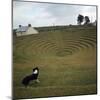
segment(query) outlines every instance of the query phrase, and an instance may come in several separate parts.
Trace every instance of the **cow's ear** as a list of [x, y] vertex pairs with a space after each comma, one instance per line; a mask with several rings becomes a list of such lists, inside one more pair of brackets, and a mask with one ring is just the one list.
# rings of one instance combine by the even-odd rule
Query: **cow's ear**
[[38, 69], [38, 67], [35, 68]]

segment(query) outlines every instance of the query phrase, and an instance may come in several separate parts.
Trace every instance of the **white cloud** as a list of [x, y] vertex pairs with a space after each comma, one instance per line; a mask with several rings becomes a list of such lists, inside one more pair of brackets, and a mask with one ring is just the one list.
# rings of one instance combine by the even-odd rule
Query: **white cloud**
[[85, 15], [83, 16], [88, 16], [94, 21], [96, 18], [96, 6], [89, 6], [73, 5], [57, 4], [52, 4], [44, 3], [28, 2], [22, 2], [14, 1], [13, 6], [13, 26], [14, 28], [18, 27], [19, 24], [24, 25], [26, 25], [30, 23], [34, 26], [43, 26], [55, 24], [57, 25], [64, 24], [76, 24], [76, 20], [79, 13]]

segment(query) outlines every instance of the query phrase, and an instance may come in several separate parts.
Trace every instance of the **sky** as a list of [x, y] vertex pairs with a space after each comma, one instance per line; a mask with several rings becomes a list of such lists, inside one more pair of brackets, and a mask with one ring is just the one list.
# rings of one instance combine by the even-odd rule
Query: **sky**
[[19, 25], [26, 26], [29, 24], [30, 24], [34, 27], [48, 26], [57, 25], [70, 25], [68, 24], [76, 25], [77, 23], [77, 17], [80, 13], [81, 14], [84, 16], [89, 16], [91, 22], [94, 22], [96, 19], [96, 6], [79, 5], [63, 4], [51, 3], [47, 3], [31, 2], [25, 2], [13, 1], [13, 29], [16, 28], [18, 28]]

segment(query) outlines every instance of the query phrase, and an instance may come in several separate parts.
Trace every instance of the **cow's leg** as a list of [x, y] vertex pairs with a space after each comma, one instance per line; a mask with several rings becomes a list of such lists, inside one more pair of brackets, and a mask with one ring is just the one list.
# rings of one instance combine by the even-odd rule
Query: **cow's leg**
[[39, 83], [40, 82], [39, 79], [34, 80], [37, 82], [35, 83]]

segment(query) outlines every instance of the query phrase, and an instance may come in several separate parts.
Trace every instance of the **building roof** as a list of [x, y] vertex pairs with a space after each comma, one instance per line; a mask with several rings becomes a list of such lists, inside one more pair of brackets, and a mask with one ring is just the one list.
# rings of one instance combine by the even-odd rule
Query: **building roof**
[[28, 30], [28, 26], [23, 26], [19, 27], [16, 31], [17, 32], [26, 32]]

